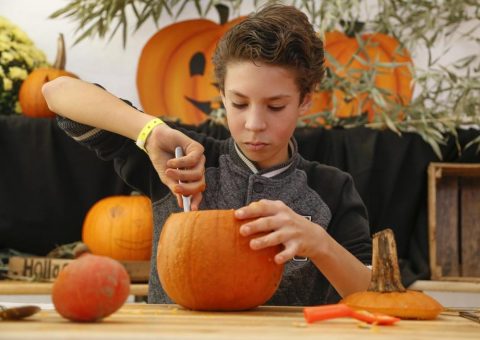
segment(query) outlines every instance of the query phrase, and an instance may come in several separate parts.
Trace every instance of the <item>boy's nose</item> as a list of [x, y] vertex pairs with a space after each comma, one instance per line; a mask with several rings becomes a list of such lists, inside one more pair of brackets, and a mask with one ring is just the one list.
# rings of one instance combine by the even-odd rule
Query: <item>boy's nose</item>
[[245, 126], [246, 129], [254, 131], [258, 131], [262, 130], [266, 128], [266, 122], [264, 118], [264, 115], [260, 109], [254, 107], [247, 113], [246, 117]]

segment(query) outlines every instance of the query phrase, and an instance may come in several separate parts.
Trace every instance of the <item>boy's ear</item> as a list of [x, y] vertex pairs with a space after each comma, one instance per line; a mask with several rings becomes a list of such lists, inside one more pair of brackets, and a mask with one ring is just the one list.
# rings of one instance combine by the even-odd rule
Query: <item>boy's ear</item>
[[309, 111], [312, 106], [313, 102], [312, 101], [312, 93], [308, 93], [304, 96], [303, 101], [300, 105], [299, 110], [300, 115], [302, 115]]

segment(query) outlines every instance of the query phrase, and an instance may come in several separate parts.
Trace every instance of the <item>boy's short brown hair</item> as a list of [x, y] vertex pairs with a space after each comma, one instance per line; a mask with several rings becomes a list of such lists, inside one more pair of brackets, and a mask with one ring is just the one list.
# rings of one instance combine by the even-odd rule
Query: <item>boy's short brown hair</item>
[[305, 14], [293, 6], [275, 4], [264, 7], [259, 11], [250, 15], [243, 21], [231, 28], [222, 38], [218, 44], [213, 57], [214, 71], [219, 88], [223, 93], [227, 65], [232, 62], [241, 61], [259, 62], [288, 68], [295, 71], [301, 102], [307, 93], [311, 92], [322, 80], [324, 72], [324, 50], [322, 42]]

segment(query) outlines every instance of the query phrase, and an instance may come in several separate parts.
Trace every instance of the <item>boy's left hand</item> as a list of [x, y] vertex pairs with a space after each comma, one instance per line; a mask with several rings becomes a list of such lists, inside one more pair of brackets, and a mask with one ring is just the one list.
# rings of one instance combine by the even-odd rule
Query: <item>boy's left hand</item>
[[275, 263], [282, 264], [296, 256], [315, 258], [322, 253], [322, 248], [325, 244], [324, 239], [326, 232], [323, 228], [293, 211], [281, 201], [263, 200], [252, 203], [235, 211], [235, 217], [240, 220], [247, 219], [253, 219], [241, 226], [240, 231], [241, 235], [246, 236], [252, 235], [258, 233], [268, 233], [252, 239], [249, 246], [254, 250], [284, 244], [284, 250], [275, 256]]

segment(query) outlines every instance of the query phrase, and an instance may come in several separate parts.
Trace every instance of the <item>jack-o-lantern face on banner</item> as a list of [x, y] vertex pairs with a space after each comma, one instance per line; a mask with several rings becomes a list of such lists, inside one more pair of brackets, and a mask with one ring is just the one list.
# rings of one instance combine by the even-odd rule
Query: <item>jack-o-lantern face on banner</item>
[[221, 25], [205, 19], [197, 19], [184, 21], [172, 24], [157, 32], [145, 45], [140, 56], [137, 72], [137, 87], [140, 101], [144, 111], [155, 116], [167, 116], [179, 118], [183, 122], [189, 124], [198, 124], [205, 120], [212, 109], [212, 103], [216, 104], [220, 93], [215, 85], [213, 66], [211, 61], [217, 42], [228, 29], [241, 21], [244, 17], [241, 17]]

